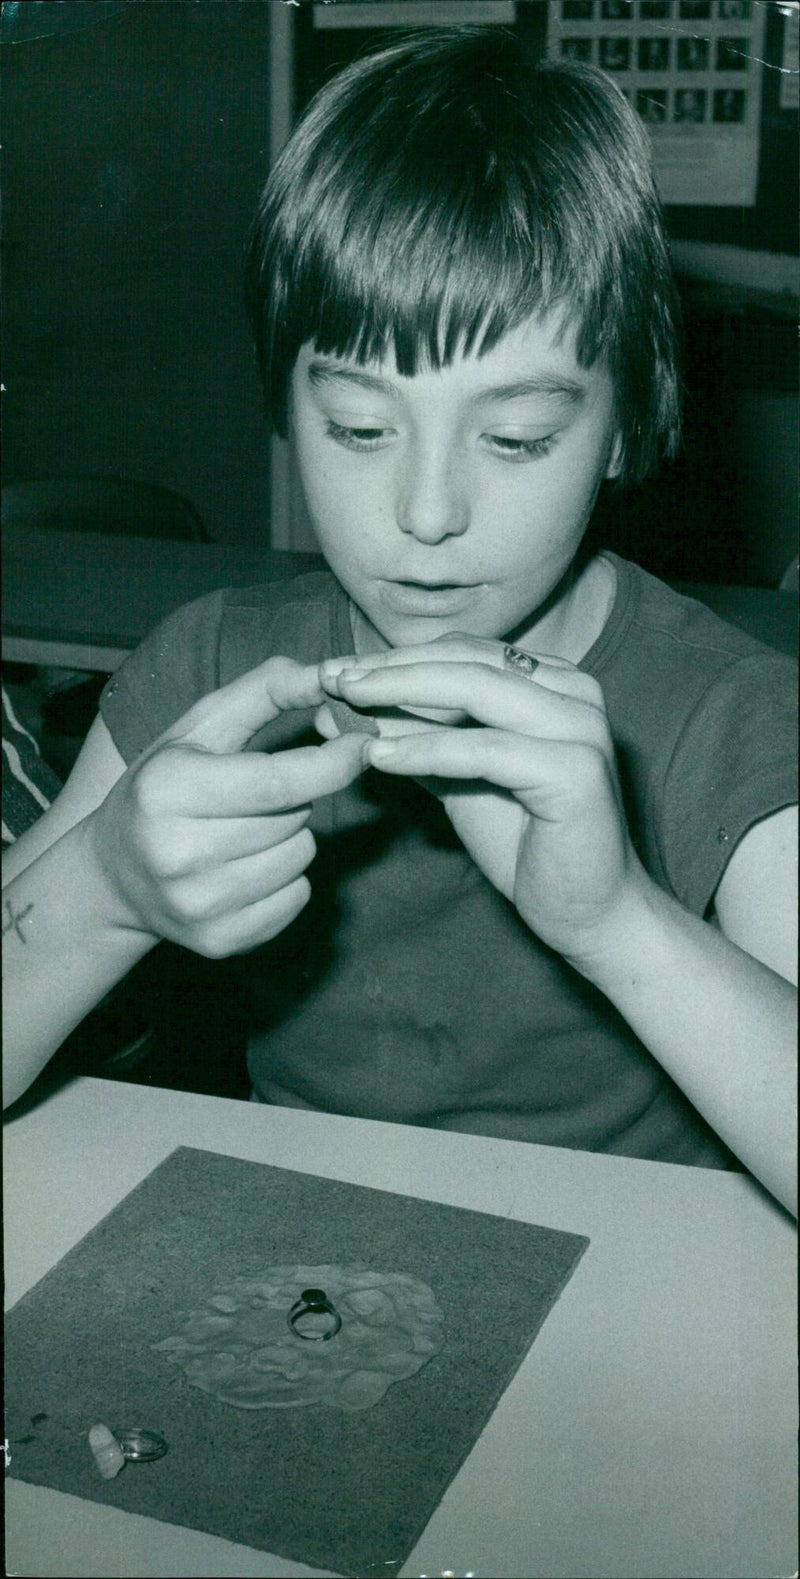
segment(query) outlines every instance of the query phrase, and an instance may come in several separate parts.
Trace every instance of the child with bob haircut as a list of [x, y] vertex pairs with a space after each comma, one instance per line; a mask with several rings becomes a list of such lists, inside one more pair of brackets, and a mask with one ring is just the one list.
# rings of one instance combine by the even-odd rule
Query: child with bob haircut
[[[793, 1203], [794, 665], [612, 553], [590, 554], [583, 538], [603, 480], [639, 481], [677, 448], [679, 421], [675, 301], [645, 132], [615, 85], [588, 66], [531, 62], [505, 30], [468, 28], [415, 33], [350, 66], [319, 92], [271, 173], [252, 228], [246, 290], [271, 425], [290, 440], [328, 570], [272, 585], [220, 591], [172, 614], [112, 678], [71, 779], [52, 809], [13, 847], [14, 899], [20, 911], [48, 856], [85, 897], [93, 981], [62, 971], [62, 1025], [163, 937], [213, 957], [240, 954], [255, 1017], [248, 1062], [255, 1098], [268, 1102], [700, 1166], [747, 1167], [788, 1207]], [[19, 982], [42, 976], [54, 945], [44, 902], [29, 915]], [[18, 1045], [45, 1057], [50, 1031], [20, 987]]]

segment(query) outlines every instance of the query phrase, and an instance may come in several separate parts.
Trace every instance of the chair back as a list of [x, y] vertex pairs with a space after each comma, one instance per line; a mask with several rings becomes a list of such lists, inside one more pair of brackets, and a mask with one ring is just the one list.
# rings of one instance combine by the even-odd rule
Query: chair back
[[4, 524], [64, 531], [91, 532], [190, 541], [209, 541], [209, 535], [200, 516], [190, 501], [177, 492], [162, 486], [116, 477], [89, 476], [31, 481], [5, 485], [2, 490], [2, 509]]

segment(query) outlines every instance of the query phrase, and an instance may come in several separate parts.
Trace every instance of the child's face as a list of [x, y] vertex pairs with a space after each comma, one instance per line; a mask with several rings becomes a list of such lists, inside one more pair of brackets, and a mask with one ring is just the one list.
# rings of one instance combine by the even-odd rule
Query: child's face
[[612, 383], [600, 361], [587, 369], [579, 365], [571, 329], [559, 341], [560, 315], [551, 313], [510, 332], [487, 354], [457, 357], [449, 367], [400, 377], [393, 357], [364, 366], [303, 347], [292, 374], [291, 431], [310, 515], [326, 558], [342, 585], [391, 646], [421, 644], [453, 630], [495, 639], [523, 631], [568, 569], [580, 544], [602, 478], [616, 469]]

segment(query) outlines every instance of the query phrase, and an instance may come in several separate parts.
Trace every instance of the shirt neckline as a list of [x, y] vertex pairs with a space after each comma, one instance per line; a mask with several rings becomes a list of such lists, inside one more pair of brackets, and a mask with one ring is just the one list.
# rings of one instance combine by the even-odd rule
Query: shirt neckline
[[583, 671], [595, 675], [607, 665], [623, 639], [635, 614], [637, 595], [637, 585], [634, 574], [635, 567], [628, 561], [609, 550], [603, 550], [598, 556], [610, 564], [615, 572], [616, 585], [612, 606], [603, 628], [580, 662], [577, 667]]

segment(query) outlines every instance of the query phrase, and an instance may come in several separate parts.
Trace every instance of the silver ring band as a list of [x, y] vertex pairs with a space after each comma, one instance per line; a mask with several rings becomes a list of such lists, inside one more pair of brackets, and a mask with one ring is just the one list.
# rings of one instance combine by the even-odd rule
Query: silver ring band
[[[341, 1317], [322, 1289], [306, 1289], [290, 1309], [287, 1319], [290, 1330], [298, 1337], [306, 1341], [327, 1341], [338, 1333], [342, 1325]], [[313, 1330], [303, 1331], [299, 1324], [306, 1316], [321, 1316], [328, 1318], [329, 1322], [326, 1330]]]
[[163, 1456], [168, 1450], [168, 1444], [160, 1434], [141, 1428], [128, 1428], [116, 1433], [117, 1441], [126, 1460], [136, 1462], [151, 1462]]
[[503, 651], [503, 661], [505, 669], [524, 675], [530, 679], [539, 665], [539, 660], [518, 648], [505, 644]]

